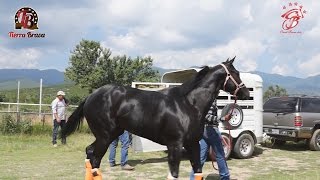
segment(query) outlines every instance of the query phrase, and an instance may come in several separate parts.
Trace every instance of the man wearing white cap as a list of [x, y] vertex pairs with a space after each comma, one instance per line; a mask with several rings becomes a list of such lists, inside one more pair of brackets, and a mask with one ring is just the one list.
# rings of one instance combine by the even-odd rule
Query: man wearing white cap
[[[53, 116], [53, 129], [52, 142], [54, 147], [57, 147], [57, 136], [59, 127], [60, 125], [61, 129], [63, 128], [66, 122], [66, 117], [65, 110], [67, 105], [64, 98], [65, 94], [63, 91], [58, 91], [57, 94], [56, 99], [53, 100], [51, 104]], [[66, 144], [66, 137], [62, 137], [62, 144]]]

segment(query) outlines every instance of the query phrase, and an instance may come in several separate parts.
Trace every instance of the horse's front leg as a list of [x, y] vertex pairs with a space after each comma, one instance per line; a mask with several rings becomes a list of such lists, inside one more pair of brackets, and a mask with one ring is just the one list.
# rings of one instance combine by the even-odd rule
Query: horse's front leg
[[193, 169], [192, 178], [190, 179], [201, 180], [203, 179], [202, 168], [201, 161], [206, 161], [204, 160], [200, 160], [200, 145], [198, 141], [197, 141], [190, 144], [184, 146], [187, 151], [187, 152], [190, 156], [190, 159], [191, 165]]
[[181, 159], [182, 151], [182, 142], [176, 142], [169, 145], [167, 145], [168, 151], [168, 158], [169, 170], [170, 170], [168, 175], [167, 178], [169, 180], [173, 179], [177, 179], [179, 174], [179, 167]]

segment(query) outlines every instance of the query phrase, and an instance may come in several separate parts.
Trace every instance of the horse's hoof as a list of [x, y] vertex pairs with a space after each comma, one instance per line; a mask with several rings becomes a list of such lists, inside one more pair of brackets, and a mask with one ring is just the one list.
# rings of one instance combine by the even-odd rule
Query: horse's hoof
[[178, 178], [173, 177], [169, 171], [167, 178], [167, 180], [177, 180]]

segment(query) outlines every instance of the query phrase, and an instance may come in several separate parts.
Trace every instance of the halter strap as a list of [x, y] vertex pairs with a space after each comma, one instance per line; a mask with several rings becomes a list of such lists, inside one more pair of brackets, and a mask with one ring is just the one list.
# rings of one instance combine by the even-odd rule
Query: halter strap
[[237, 82], [230, 73], [226, 66], [224, 64], [220, 64], [225, 70], [227, 74], [224, 84], [223, 90], [225, 91], [226, 84], [229, 79], [231, 79], [235, 85], [236, 87], [235, 91], [234, 92], [233, 96], [236, 96], [238, 92], [241, 88], [245, 87], [244, 83], [242, 81], [239, 85]]

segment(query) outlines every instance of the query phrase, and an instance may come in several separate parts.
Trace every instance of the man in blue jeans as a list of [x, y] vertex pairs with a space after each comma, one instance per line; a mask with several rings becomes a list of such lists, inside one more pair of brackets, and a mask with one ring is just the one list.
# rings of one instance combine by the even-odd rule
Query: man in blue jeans
[[[230, 176], [226, 160], [225, 159], [225, 155], [222, 143], [222, 139], [221, 134], [218, 128], [219, 123], [218, 121], [216, 100], [215, 100], [210, 108], [210, 109], [205, 118], [206, 118], [204, 133], [203, 132], [203, 137], [200, 141], [200, 156], [201, 166], [203, 167], [204, 164], [207, 158], [208, 151], [210, 147], [211, 146], [214, 151], [216, 155], [216, 159], [218, 166], [220, 179], [223, 180], [229, 180]], [[194, 180], [194, 174], [193, 169], [190, 176], [190, 180]]]
[[122, 170], [134, 170], [134, 167], [131, 166], [127, 163], [128, 159], [128, 149], [130, 144], [130, 140], [128, 131], [123, 131], [125, 132], [121, 135], [110, 144], [109, 149], [110, 149], [109, 160], [110, 167], [114, 167], [116, 165], [115, 158], [116, 154], [116, 150], [118, 143], [119, 139], [121, 143], [121, 166]]
[[[65, 125], [66, 121], [66, 111], [67, 103], [65, 99], [65, 92], [61, 91], [58, 91], [57, 94], [56, 98], [52, 101], [51, 105], [52, 111], [53, 121], [53, 125], [52, 142], [54, 147], [57, 147], [57, 136], [59, 128], [59, 125], [62, 130]], [[66, 137], [63, 136], [61, 142], [62, 140], [62, 144], [66, 144]]]

